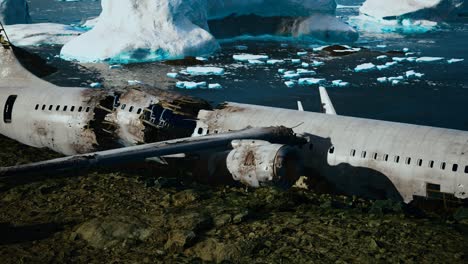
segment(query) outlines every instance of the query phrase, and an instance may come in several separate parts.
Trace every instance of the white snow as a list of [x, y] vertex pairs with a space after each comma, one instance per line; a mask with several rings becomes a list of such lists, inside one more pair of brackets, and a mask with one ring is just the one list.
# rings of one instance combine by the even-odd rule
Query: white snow
[[321, 84], [325, 82], [326, 80], [322, 78], [302, 78], [297, 82], [301, 85], [312, 85]]
[[26, 0], [0, 0], [0, 20], [4, 25], [19, 24], [23, 24], [30, 23], [31, 21], [28, 4]]
[[66, 25], [50, 23], [38, 23], [34, 24], [21, 24], [5, 26], [9, 38], [12, 43], [17, 46], [27, 46], [48, 45], [55, 44], [62, 45], [77, 37], [85, 32], [83, 29], [70, 26]]
[[455, 58], [447, 60], [448, 63], [451, 64], [464, 61], [464, 59], [458, 59]]
[[270, 57], [266, 55], [262, 55], [244, 54], [235, 54], [237, 55], [233, 55], [233, 59], [237, 61], [243, 62], [247, 62], [250, 60], [260, 60], [262, 61], [270, 59], [268, 58]]
[[421, 57], [416, 59], [416, 62], [420, 63], [427, 62], [431, 62], [440, 61], [444, 59], [443, 57]]
[[174, 78], [172, 79], [178, 78], [179, 74], [178, 76], [178, 73], [174, 72], [170, 73], [167, 73], [167, 77], [170, 78]]
[[365, 64], [358, 65], [354, 70], [355, 72], [359, 72], [370, 71], [376, 69], [376, 65], [375, 65], [372, 63], [363, 63]]
[[221, 85], [218, 83], [213, 83], [215, 84], [210, 84], [208, 85], [208, 89], [221, 89], [223, 88], [222, 85]]
[[209, 75], [222, 75], [226, 72], [225, 71], [223, 68], [215, 67], [188, 67], [186, 70], [182, 71], [181, 72], [181, 73], [190, 75], [194, 76]]

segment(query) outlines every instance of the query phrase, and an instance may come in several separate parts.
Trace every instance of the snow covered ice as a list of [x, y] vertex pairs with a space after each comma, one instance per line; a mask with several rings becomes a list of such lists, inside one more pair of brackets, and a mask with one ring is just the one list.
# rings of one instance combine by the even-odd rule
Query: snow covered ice
[[444, 59], [443, 57], [421, 57], [416, 59], [416, 62], [420, 63], [429, 62], [433, 62], [440, 61]]
[[456, 59], [455, 58], [447, 60], [447, 63], [451, 64], [461, 62], [465, 60], [463, 59]]
[[4, 25], [19, 24], [23, 24], [30, 23], [31, 21], [28, 4], [26, 0], [0, 0], [0, 20]]
[[208, 85], [208, 89], [221, 89], [223, 88], [222, 85], [221, 85], [218, 83], [213, 83], [215, 84], [210, 84]]
[[268, 58], [270, 57], [266, 55], [262, 55], [244, 54], [235, 54], [237, 55], [233, 55], [233, 59], [237, 61], [243, 62], [247, 62], [250, 60], [258, 60], [262, 61], [270, 59]]
[[5, 26], [5, 28], [8, 33], [9, 38], [12, 43], [17, 46], [30, 46], [47, 45], [51, 45], [55, 44], [62, 45], [66, 43], [79, 36], [85, 32], [83, 29], [66, 25], [51, 23], [37, 23], [35, 24], [20, 24]]
[[188, 89], [188, 90], [200, 88], [205, 88], [207, 87], [207, 83], [205, 82], [196, 82], [184, 81], [180, 81], [176, 83], [176, 87], [182, 89]]
[[302, 78], [298, 80], [299, 85], [314, 85], [321, 84], [325, 82], [326, 82], [326, 80], [322, 78]]
[[266, 63], [271, 65], [280, 64], [284, 63], [284, 60], [276, 60], [272, 59], [274, 60], [267, 60], [267, 61]]

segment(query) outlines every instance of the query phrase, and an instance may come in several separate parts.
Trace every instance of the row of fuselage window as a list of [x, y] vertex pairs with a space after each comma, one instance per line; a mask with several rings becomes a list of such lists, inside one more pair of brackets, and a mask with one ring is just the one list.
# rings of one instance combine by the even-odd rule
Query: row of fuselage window
[[[67, 111], [74, 112], [76, 108], [77, 112], [88, 112], [90, 111], [90, 107], [87, 107], [85, 108], [81, 106], [78, 107], [72, 106], [69, 107], [66, 105], [62, 107], [61, 105], [55, 105], [57, 106], [51, 105], [48, 106], [43, 104], [41, 108], [39, 104], [36, 104], [35, 109], [35, 110], [39, 110], [40, 107], [44, 112], [45, 110], [54, 111], [52, 110], [59, 111]], [[129, 112], [133, 112], [134, 108], [133, 106], [130, 106], [128, 109]], [[142, 109], [140, 107], [136, 112], [136, 114], [140, 114], [142, 111]], [[121, 107], [122, 110], [125, 110], [126, 106], [124, 103]]]
[[[415, 164], [419, 167], [427, 166], [427, 167], [432, 169], [436, 166], [436, 162], [430, 159], [425, 165], [423, 159], [418, 159]], [[380, 155], [377, 153], [371, 153], [370, 158], [374, 160], [379, 160], [383, 161], [388, 162], [390, 161], [390, 157], [388, 154]], [[408, 166], [412, 164], [414, 160], [410, 157], [408, 157], [403, 161], [400, 155], [394, 155], [393, 158], [393, 162], [396, 163], [404, 162]], [[440, 162], [439, 167], [441, 170], [445, 170], [449, 167], [447, 162]], [[459, 168], [459, 164], [452, 164], [451, 169], [452, 172], [458, 172]], [[364, 159], [368, 158], [368, 151], [361, 151], [360, 158]], [[358, 153], [354, 148], [350, 152], [350, 157], [356, 157]], [[334, 154], [336, 149], [332, 146], [329, 150], [329, 154]], [[468, 166], [465, 166], [464, 172], [468, 174]]]

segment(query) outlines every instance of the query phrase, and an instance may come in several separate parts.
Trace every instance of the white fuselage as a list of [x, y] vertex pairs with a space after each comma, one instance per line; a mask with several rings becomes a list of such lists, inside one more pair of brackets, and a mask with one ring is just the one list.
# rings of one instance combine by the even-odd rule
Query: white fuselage
[[[440, 192], [451, 194], [459, 198], [468, 198], [468, 132], [430, 127], [283, 109], [243, 104], [229, 103], [216, 110], [195, 110], [198, 114], [198, 122], [191, 128], [186, 113], [180, 113], [180, 119], [176, 118], [181, 104], [190, 100], [173, 96], [169, 94], [144, 92], [134, 88], [118, 96], [119, 105], [110, 104], [109, 109], [96, 111], [112, 95], [108, 91], [79, 88], [61, 88], [40, 79], [25, 70], [17, 61], [12, 52], [0, 49], [0, 133], [25, 144], [36, 147], [45, 147], [67, 155], [94, 151], [102, 142], [103, 133], [113, 134], [113, 139], [125, 145], [145, 143], [145, 137], [154, 132], [158, 135], [169, 132], [170, 136], [177, 136], [169, 129], [168, 122], [173, 122], [171, 127], [185, 126], [180, 132], [182, 136], [188, 127], [190, 134], [196, 124], [193, 136], [237, 130], [252, 127], [286, 126], [308, 139], [308, 144], [301, 148], [305, 163], [311, 174], [321, 174], [339, 189], [350, 193], [372, 197], [402, 199], [408, 203], [415, 196], [428, 196], [428, 188], [439, 188]], [[169, 109], [156, 110], [155, 105], [166, 105], [174, 101], [173, 112], [167, 115]], [[11, 96], [17, 96], [14, 105], [7, 106]], [[101, 118], [98, 129], [92, 121]], [[198, 103], [189, 102], [190, 109]], [[97, 116], [104, 111], [106, 118]]]

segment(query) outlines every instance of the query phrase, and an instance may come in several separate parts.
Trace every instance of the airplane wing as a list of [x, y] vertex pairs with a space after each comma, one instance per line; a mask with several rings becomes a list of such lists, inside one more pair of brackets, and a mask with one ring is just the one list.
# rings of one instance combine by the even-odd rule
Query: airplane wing
[[300, 144], [303, 139], [297, 138], [291, 129], [283, 127], [267, 127], [263, 128], [251, 128], [239, 131], [219, 134], [215, 134], [198, 137], [185, 138], [122, 148], [60, 158], [52, 160], [17, 166], [0, 168], [0, 177], [6, 177], [26, 175], [35, 175], [47, 172], [59, 172], [80, 170], [101, 167], [110, 167], [116, 164], [122, 165], [134, 162], [143, 161], [148, 158], [178, 154], [183, 153], [196, 153], [204, 150], [225, 148], [226, 149], [232, 148], [231, 143], [240, 140], [258, 140], [281, 144]]

